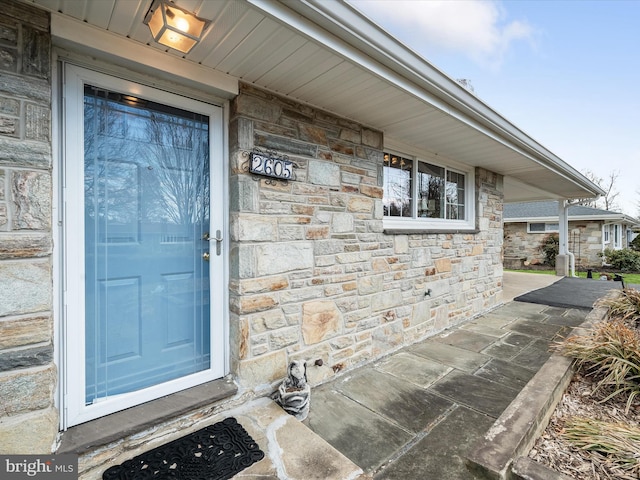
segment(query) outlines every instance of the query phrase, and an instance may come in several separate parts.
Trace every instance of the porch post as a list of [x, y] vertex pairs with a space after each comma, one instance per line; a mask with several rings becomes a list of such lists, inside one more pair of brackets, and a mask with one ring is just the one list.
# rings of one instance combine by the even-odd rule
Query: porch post
[[556, 258], [556, 276], [568, 276], [568, 270], [569, 258], [567, 245], [568, 239], [568, 204], [566, 200], [560, 200], [558, 205], [559, 225], [559, 252]]

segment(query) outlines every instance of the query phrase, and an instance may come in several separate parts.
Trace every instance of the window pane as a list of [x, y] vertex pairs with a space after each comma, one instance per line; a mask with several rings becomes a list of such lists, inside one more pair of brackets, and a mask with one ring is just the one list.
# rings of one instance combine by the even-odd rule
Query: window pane
[[412, 160], [407, 159], [391, 154], [384, 154], [384, 194], [383, 203], [385, 216], [412, 217], [412, 203], [411, 192], [412, 188], [411, 173], [413, 164]]
[[554, 231], [559, 231], [559, 223], [547, 223], [545, 226], [546, 231], [551, 231], [556, 232]]
[[444, 218], [444, 168], [421, 162], [418, 165], [418, 194], [419, 198], [418, 213], [418, 217], [439, 218]]
[[529, 231], [532, 232], [544, 232], [545, 230], [545, 224], [543, 223], [530, 223], [529, 226]]
[[465, 178], [464, 174], [450, 171], [447, 171], [446, 196], [447, 206], [448, 204], [447, 215], [447, 219], [464, 219], [465, 182]]

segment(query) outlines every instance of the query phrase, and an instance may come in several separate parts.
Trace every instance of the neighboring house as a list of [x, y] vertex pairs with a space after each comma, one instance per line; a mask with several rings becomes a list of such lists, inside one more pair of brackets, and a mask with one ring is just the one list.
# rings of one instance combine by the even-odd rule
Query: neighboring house
[[[0, 249], [0, 444], [4, 453], [82, 452], [83, 478], [98, 478], [107, 464], [130, 454], [130, 449], [179, 436], [182, 426], [201, 422], [211, 413], [273, 391], [292, 359], [310, 360], [309, 377], [314, 385], [489, 310], [502, 302], [503, 201], [582, 198], [603, 194], [599, 188], [455, 82], [341, 1], [176, 1], [177, 5], [198, 6], [197, 15], [211, 21], [199, 43], [186, 54], [157, 44], [144, 21], [152, 1], [35, 0], [31, 2], [4, 1], [0, 32]], [[144, 416], [109, 434], [101, 420], [124, 426], [119, 411], [144, 404]], [[168, 5], [173, 19], [183, 13]]]
[[[606, 248], [617, 249], [627, 248], [634, 236], [633, 229], [640, 225], [640, 221], [622, 213], [578, 205], [573, 205], [568, 208], [568, 250], [574, 254], [576, 267], [598, 267], [603, 265], [602, 253]], [[521, 268], [524, 262], [534, 265], [544, 263], [545, 255], [540, 247], [547, 234], [558, 233], [558, 201], [545, 201], [540, 202], [510, 203], [504, 205], [504, 246], [505, 268]]]

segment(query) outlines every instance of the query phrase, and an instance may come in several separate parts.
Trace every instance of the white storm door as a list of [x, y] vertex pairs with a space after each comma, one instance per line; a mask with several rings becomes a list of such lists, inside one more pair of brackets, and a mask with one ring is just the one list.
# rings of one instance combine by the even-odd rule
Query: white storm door
[[221, 237], [223, 226], [222, 114], [221, 108], [71, 65], [65, 65], [65, 156], [64, 173], [65, 231], [65, 278], [66, 426], [77, 424], [224, 376], [224, 266], [222, 245], [211, 238]]

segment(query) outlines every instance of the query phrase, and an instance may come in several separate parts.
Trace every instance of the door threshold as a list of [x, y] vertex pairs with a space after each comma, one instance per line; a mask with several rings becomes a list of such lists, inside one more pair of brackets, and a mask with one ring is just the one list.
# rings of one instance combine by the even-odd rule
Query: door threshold
[[194, 387], [118, 412], [72, 427], [62, 433], [60, 445], [56, 454], [72, 453], [80, 455], [89, 451], [152, 427], [158, 424], [236, 395], [238, 389], [231, 378], [222, 378]]

